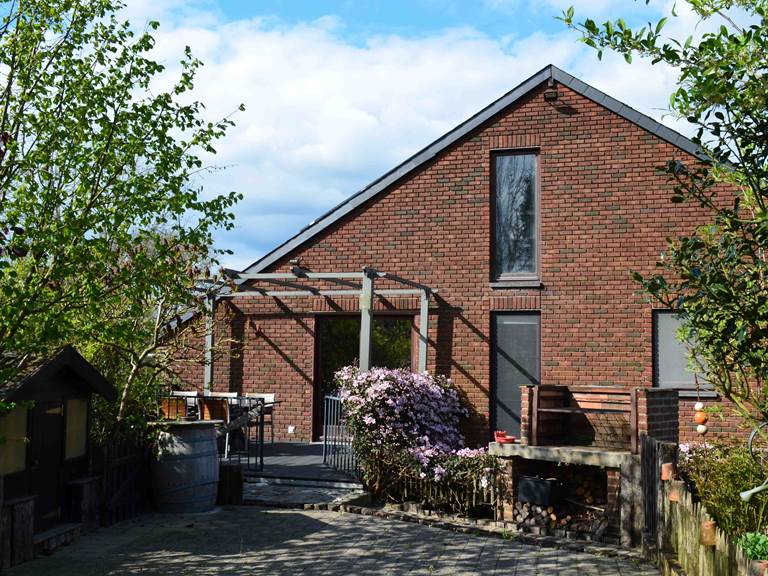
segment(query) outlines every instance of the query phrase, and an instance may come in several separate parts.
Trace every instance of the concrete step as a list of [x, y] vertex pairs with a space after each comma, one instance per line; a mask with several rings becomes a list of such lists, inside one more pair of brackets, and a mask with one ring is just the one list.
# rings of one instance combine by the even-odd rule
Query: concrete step
[[34, 535], [33, 542], [36, 555], [46, 555], [50, 554], [58, 548], [72, 543], [78, 539], [82, 532], [82, 523], [67, 523], [55, 527], [49, 530]]
[[356, 490], [360, 490], [364, 487], [361, 482], [352, 480], [343, 480], [337, 479], [331, 480], [282, 477], [262, 476], [255, 474], [245, 474], [245, 482], [255, 484], [289, 486], [319, 488], [327, 488]]

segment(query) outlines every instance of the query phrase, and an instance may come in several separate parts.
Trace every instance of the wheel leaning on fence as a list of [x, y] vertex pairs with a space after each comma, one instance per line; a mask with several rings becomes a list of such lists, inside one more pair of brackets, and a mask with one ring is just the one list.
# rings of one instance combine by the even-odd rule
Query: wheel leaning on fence
[[[752, 430], [748, 440], [748, 450], [750, 455], [757, 464], [761, 467], [763, 471], [768, 471], [768, 430], [765, 429], [768, 427], [768, 421], [764, 421]], [[768, 475], [762, 484], [753, 488], [740, 493], [740, 498], [747, 503], [755, 495], [768, 489]]]

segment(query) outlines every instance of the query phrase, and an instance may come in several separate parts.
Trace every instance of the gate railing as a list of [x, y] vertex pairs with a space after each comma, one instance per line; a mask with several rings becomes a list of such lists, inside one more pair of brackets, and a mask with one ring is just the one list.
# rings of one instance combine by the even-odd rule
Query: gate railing
[[360, 470], [353, 449], [353, 437], [346, 425], [341, 398], [334, 396], [324, 396], [323, 444], [323, 463], [337, 470], [348, 474], [356, 478], [360, 478]]

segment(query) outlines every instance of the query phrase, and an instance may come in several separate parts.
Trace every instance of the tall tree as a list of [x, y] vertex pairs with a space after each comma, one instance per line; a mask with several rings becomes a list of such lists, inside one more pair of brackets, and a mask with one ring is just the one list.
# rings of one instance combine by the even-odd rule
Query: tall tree
[[[204, 305], [196, 293], [193, 260], [215, 263], [221, 252], [212, 248], [214, 230], [233, 227], [232, 207], [241, 197], [237, 192], [206, 196], [194, 183], [196, 174], [206, 169], [202, 155], [215, 153], [214, 144], [233, 123], [227, 118], [210, 123], [203, 116], [204, 106], [189, 96], [199, 63], [186, 48], [177, 81], [166, 91], [152, 82], [165, 68], [150, 58], [156, 21], [140, 34], [118, 18], [122, 3], [116, 0], [0, 0], [0, 285], [0, 379], [22, 369], [27, 359], [67, 342], [105, 346], [117, 351], [146, 350], [158, 334], [153, 325], [169, 313]], [[147, 366], [149, 351], [133, 358], [139, 367]]]
[[767, 0], [687, 0], [687, 4], [699, 18], [699, 37], [673, 38], [664, 37], [665, 24], [677, 15], [674, 5], [668, 15], [636, 30], [620, 19], [599, 24], [589, 18], [578, 23], [572, 7], [561, 16], [564, 22], [581, 33], [583, 42], [597, 50], [598, 58], [607, 50], [616, 51], [631, 63], [634, 55], [678, 69], [678, 86], [670, 98], [670, 110], [696, 127], [695, 141], [709, 158], [708, 162], [669, 161], [664, 168], [674, 186], [673, 203], [696, 202], [711, 212], [711, 222], [688, 235], [669, 240], [668, 250], [659, 263], [659, 274], [634, 277], [656, 299], [679, 312], [684, 322], [680, 336], [687, 340], [693, 351], [693, 361], [701, 365], [714, 389], [733, 402], [739, 414], [749, 421], [768, 420], [768, 165], [768, 23], [766, 19]]

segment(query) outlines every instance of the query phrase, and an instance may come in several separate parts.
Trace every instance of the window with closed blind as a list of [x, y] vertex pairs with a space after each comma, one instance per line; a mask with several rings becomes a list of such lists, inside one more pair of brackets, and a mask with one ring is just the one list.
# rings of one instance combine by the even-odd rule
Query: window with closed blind
[[661, 388], [695, 389], [697, 377], [700, 388], [708, 388], [702, 374], [697, 374], [689, 368], [689, 346], [678, 337], [678, 330], [681, 325], [681, 319], [671, 310], [655, 310], [653, 318], [654, 379], [654, 385]]
[[516, 436], [520, 436], [521, 420], [521, 386], [539, 385], [540, 373], [540, 318], [537, 312], [512, 312], [508, 313], [494, 313], [492, 318], [494, 355], [493, 362], [493, 389], [491, 410], [494, 427]]

